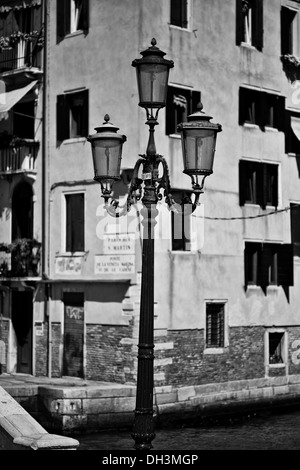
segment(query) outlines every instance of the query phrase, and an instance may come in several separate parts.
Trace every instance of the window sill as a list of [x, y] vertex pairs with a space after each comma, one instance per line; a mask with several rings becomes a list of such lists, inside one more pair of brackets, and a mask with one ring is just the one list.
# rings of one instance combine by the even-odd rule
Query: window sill
[[170, 29], [174, 29], [187, 32], [190, 33], [193, 31], [189, 28], [187, 28], [171, 24], [172, 23], [169, 23], [169, 27]]
[[257, 124], [245, 122], [244, 124], [243, 122], [243, 127], [246, 128], [258, 129], [258, 130], [260, 129], [258, 125]]
[[65, 37], [65, 39], [80, 35], [83, 35], [84, 33], [84, 31], [82, 30], [78, 30], [67, 34], [63, 37]]
[[78, 143], [82, 142], [86, 142], [86, 137], [75, 137], [77, 138], [72, 138], [64, 140], [64, 141], [61, 143], [65, 145], [70, 144]]
[[179, 134], [174, 134], [176, 133], [172, 134], [169, 134], [168, 137], [170, 138], [179, 139], [177, 140], [181, 139], [181, 135]]
[[291, 152], [288, 152], [287, 155], [288, 157], [292, 157], [296, 158], [300, 156], [300, 154]]
[[84, 256], [89, 252], [81, 251], [77, 251], [73, 252], [66, 252], [56, 253], [56, 257], [80, 257]]
[[214, 347], [216, 348], [208, 348], [204, 349], [203, 355], [209, 355], [224, 354], [226, 352], [226, 348], [224, 347], [219, 347], [221, 348]]
[[[276, 210], [276, 206], [270, 205], [266, 205], [265, 209], [264, 209], [258, 204], [253, 203], [249, 202], [245, 202], [244, 206], [255, 208], [256, 208], [267, 211], [268, 209], [269, 211], [272, 210], [272, 211]], [[277, 207], [277, 211], [282, 209], [283, 207], [278, 205]], [[241, 207], [243, 207], [242, 205]]]
[[256, 47], [249, 43], [243, 42], [241, 42], [240, 46], [243, 48], [247, 49], [254, 50], [256, 51], [257, 49]]
[[285, 368], [286, 366], [286, 364], [284, 363], [271, 364], [273, 363], [269, 364], [268, 363], [269, 368]]
[[266, 126], [264, 127], [265, 131], [271, 132], [278, 133], [279, 131], [277, 128], [269, 126]]

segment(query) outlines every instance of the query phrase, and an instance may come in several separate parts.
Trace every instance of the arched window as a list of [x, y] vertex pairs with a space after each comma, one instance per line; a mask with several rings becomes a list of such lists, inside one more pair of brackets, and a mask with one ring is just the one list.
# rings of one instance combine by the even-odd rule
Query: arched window
[[31, 185], [25, 182], [18, 184], [14, 191], [12, 201], [12, 241], [18, 238], [33, 238], [33, 194]]

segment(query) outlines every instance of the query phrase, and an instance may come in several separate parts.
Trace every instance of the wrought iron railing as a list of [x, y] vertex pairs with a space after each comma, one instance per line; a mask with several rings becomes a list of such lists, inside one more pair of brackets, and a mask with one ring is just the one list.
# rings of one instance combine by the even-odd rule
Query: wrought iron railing
[[9, 244], [5, 243], [0, 243], [0, 277], [4, 278], [21, 277], [34, 277], [39, 276], [40, 266], [40, 259], [41, 243], [34, 239], [20, 238]]
[[31, 41], [27, 41], [23, 39], [20, 39], [19, 42], [15, 43], [12, 47], [3, 49], [0, 53], [0, 73], [7, 71], [18, 69], [24, 67], [34, 67], [41, 68], [41, 50], [36, 49]]
[[15, 143], [11, 143], [6, 147], [0, 149], [0, 174], [9, 174], [17, 172], [35, 172], [36, 169], [35, 166], [36, 159], [39, 147], [39, 142], [28, 139], [18, 139]]

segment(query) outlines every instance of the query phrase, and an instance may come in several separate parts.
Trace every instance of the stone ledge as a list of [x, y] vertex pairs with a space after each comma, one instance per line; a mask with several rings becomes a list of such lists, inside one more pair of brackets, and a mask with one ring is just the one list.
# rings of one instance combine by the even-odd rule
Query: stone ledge
[[28, 447], [32, 450], [39, 450], [43, 449], [52, 450], [77, 450], [79, 443], [78, 441], [72, 438], [57, 435], [53, 434], [41, 434], [43, 435], [31, 436], [22, 436], [18, 437], [13, 440], [13, 444], [24, 447]]

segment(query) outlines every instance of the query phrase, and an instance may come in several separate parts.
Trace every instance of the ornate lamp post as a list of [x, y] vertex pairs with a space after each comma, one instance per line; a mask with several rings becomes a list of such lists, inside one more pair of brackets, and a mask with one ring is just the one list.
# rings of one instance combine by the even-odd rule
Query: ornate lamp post
[[[168, 165], [163, 156], [157, 154], [154, 138], [154, 132], [159, 110], [166, 106], [169, 71], [174, 65], [173, 61], [164, 59], [165, 53], [156, 46], [156, 40], [152, 38], [151, 47], [141, 53], [142, 57], [131, 62], [136, 69], [139, 97], [139, 106], [145, 108], [147, 117], [146, 123], [149, 127], [149, 138], [146, 153], [136, 161], [126, 203], [122, 208], [112, 196], [112, 184], [120, 178], [120, 171], [122, 147], [127, 138], [117, 133], [118, 128], [109, 122], [109, 115], [105, 116], [103, 125], [95, 129], [97, 133], [87, 138], [91, 142], [95, 175], [94, 180], [99, 181], [107, 212], [114, 217], [125, 215], [130, 209], [131, 205], [141, 200], [142, 204], [143, 231], [142, 272], [140, 310], [136, 404], [134, 424], [132, 436], [137, 450], [148, 450], [152, 448], [152, 441], [155, 437], [153, 413], [154, 329], [154, 229], [158, 212], [157, 203], [164, 197], [169, 209], [178, 212], [182, 205], [174, 203], [169, 177]], [[189, 213], [193, 212], [199, 204], [200, 195], [203, 191], [204, 180], [212, 171], [217, 133], [221, 131], [221, 125], [209, 122], [211, 118], [200, 110], [189, 116], [187, 123], [179, 124], [178, 129], [181, 132], [184, 168], [184, 172], [191, 177], [194, 201], [190, 201], [187, 209]], [[159, 166], [162, 166], [163, 174], [159, 177]], [[143, 171], [140, 179], [140, 170]], [[198, 181], [200, 175], [202, 180]]]

